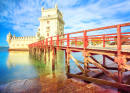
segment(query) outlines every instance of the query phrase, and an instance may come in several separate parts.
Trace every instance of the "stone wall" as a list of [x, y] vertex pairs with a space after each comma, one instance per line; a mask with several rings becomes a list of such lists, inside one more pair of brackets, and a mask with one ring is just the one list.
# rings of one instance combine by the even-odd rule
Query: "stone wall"
[[12, 36], [11, 41], [9, 45], [10, 49], [28, 49], [28, 45], [32, 43], [37, 41], [36, 37], [34, 36], [30, 36], [26, 37], [13, 37]]

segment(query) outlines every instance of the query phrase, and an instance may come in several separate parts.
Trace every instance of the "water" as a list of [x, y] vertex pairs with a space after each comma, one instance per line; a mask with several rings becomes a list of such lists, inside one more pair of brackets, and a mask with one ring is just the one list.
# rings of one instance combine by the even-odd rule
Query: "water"
[[17, 80], [26, 79], [34, 78], [38, 77], [38, 75], [33, 65], [29, 65], [31, 64], [31, 61], [30, 61], [28, 52], [8, 52], [7, 49], [9, 48], [0, 48], [0, 60], [1, 58], [0, 65], [0, 84], [3, 84]]
[[59, 60], [55, 63], [56, 69], [52, 71], [52, 62], [49, 60], [46, 61], [46, 64], [44, 64], [43, 54], [42, 53], [42, 58], [40, 62], [35, 56], [30, 55], [28, 51], [12, 51], [8, 52], [7, 50], [8, 48], [3, 47], [1, 48], [0, 49], [0, 60], [1, 58], [0, 65], [0, 85], [3, 84], [10, 82], [12, 82], [18, 80], [28, 79], [37, 78], [37, 77], [49, 75], [55, 72], [58, 73], [57, 76], [61, 74], [62, 74], [63, 77], [65, 77], [65, 70], [64, 55], [64, 51], [60, 51], [56, 53], [58, 54], [56, 55], [61, 56], [56, 59]]
[[[44, 64], [43, 54], [42, 53], [42, 57], [40, 62], [35, 56], [30, 55], [28, 51], [12, 51], [8, 52], [7, 49], [9, 48], [5, 48], [3, 47], [1, 48], [0, 49], [0, 60], [1, 58], [0, 65], [0, 85], [3, 84], [10, 82], [12, 82], [18, 80], [28, 79], [37, 78], [37, 77], [49, 75], [55, 73], [57, 77], [64, 78], [66, 78], [66, 74], [65, 60], [64, 51], [57, 51], [57, 62], [55, 64], [55, 70], [52, 70], [52, 64], [51, 60], [46, 60], [46, 64]], [[70, 65], [71, 73], [76, 73], [81, 72], [74, 62], [70, 59]], [[72, 54], [76, 59], [82, 61], [83, 63], [83, 57], [81, 52], [76, 52], [78, 53], [72, 53]], [[102, 60], [101, 56], [97, 58], [99, 61]], [[80, 65], [83, 67], [83, 66], [81, 63]], [[48, 59], [48, 56], [47, 57]]]

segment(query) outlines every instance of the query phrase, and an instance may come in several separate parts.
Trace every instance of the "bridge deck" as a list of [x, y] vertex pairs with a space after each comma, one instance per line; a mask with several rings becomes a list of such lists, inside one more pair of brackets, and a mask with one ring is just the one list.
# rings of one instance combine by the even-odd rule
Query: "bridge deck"
[[[101, 51], [99, 50], [110, 51], [116, 51], [117, 53], [117, 46], [108, 46], [104, 47], [100, 46], [87, 46], [89, 47], [85, 48], [85, 50], [97, 50]], [[76, 51], [80, 51], [84, 50], [84, 47], [82, 46], [68, 46], [68, 48], [70, 48], [72, 50], [79, 49]], [[130, 53], [130, 45], [123, 45], [122, 48], [121, 52], [125, 52]], [[60, 47], [60, 49], [67, 49], [67, 46], [63, 45], [59, 45], [58, 47]], [[56, 48], [57, 46], [55, 45], [51, 45], [48, 47], [52, 46]]]

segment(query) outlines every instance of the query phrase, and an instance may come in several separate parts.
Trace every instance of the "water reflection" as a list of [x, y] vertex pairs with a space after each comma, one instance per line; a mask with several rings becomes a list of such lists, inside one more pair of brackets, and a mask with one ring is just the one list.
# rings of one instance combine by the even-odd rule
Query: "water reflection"
[[[54, 74], [57, 78], [64, 79], [66, 77], [65, 72], [65, 68], [64, 55], [64, 51], [60, 51], [62, 50], [58, 51], [57, 52], [57, 60], [55, 64], [55, 70], [52, 70], [52, 54], [51, 56], [52, 51], [50, 51], [50, 55], [48, 51], [46, 54], [46, 64], [44, 64], [44, 56], [42, 55], [44, 55], [42, 52], [41, 61], [37, 60], [39, 59], [34, 56], [30, 55], [28, 51], [10, 51], [8, 56], [7, 65], [7, 66], [10, 71], [12, 70], [16, 73], [23, 74], [23, 72], [25, 76], [26, 76], [30, 74], [30, 77], [32, 74], [32, 77], [34, 73], [35, 77], [37, 74], [37, 78], [39, 76], [47, 76], [45, 75], [54, 76]], [[24, 71], [26, 72], [25, 69], [29, 71], [27, 72], [29, 73], [24, 73]], [[24, 67], [24, 69], [20, 69], [22, 68]], [[29, 68], [31, 69], [28, 69]]]
[[13, 65], [15, 67], [17, 65], [32, 65], [32, 63], [29, 58], [29, 53], [26, 51], [21, 51], [23, 52], [17, 51], [10, 51], [9, 54], [7, 62], [7, 67], [10, 69]]

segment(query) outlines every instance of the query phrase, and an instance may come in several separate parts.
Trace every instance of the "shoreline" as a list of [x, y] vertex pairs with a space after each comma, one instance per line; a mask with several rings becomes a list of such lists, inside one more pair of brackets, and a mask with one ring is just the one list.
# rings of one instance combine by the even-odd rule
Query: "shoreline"
[[6, 51], [29, 51], [29, 49], [9, 49]]
[[118, 93], [117, 89], [115, 88], [114, 88], [107, 86], [100, 85], [93, 83], [86, 83], [83, 81], [78, 79], [72, 78], [68, 78], [70, 79], [66, 78], [56, 77], [52, 75], [48, 75], [46, 76], [42, 76], [37, 78], [29, 79], [19, 80], [12, 82], [2, 85], [0, 85], [0, 92], [3, 93], [30, 93], [28, 92], [35, 93], [64, 93], [85, 93], [85, 90], [88, 93], [92, 93], [90, 92], [97, 93], [101, 92], [103, 93], [107, 92], [108, 93]]

